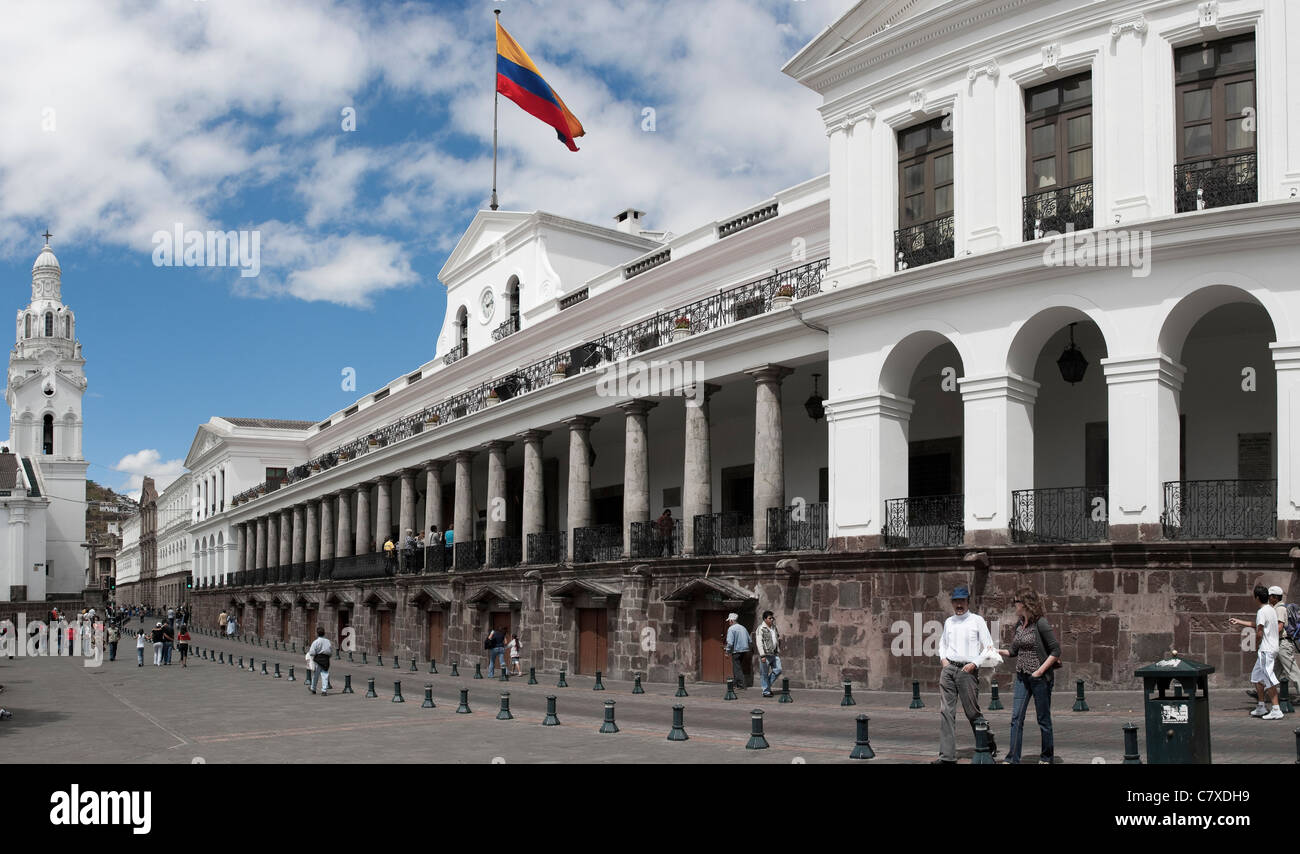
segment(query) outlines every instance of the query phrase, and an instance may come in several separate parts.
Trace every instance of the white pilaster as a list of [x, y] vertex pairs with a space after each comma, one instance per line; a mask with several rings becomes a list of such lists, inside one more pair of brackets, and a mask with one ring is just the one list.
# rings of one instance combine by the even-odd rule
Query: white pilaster
[[1010, 541], [1011, 491], [1033, 488], [1033, 411], [1040, 384], [1014, 374], [965, 377], [959, 380], [963, 403], [963, 480], [965, 537], [968, 543], [980, 545]]
[[1179, 479], [1179, 398], [1186, 370], [1183, 366], [1163, 355], [1101, 359], [1108, 386], [1110, 534], [1112, 540], [1154, 539], [1158, 537], [1163, 504], [1163, 483]]

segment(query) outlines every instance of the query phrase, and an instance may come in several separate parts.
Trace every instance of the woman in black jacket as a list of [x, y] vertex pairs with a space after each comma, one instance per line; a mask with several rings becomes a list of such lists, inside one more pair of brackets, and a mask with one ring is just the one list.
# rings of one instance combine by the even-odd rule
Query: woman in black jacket
[[1001, 655], [1016, 659], [1013, 711], [1010, 732], [1010, 746], [1006, 757], [1002, 761], [1006, 764], [1020, 764], [1024, 725], [1029, 698], [1033, 697], [1042, 740], [1039, 764], [1053, 764], [1054, 748], [1050, 704], [1054, 679], [1053, 670], [1060, 659], [1060, 647], [1044, 614], [1038, 595], [1031, 589], [1021, 589], [1014, 600], [1018, 619], [1010, 649], [999, 650]]

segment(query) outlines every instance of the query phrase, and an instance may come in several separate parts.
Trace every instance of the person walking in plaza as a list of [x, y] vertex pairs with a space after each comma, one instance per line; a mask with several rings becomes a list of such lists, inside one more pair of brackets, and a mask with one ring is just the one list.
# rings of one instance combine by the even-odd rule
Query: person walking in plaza
[[505, 631], [499, 628], [493, 628], [485, 640], [485, 649], [489, 650], [489, 678], [494, 677], [498, 659], [504, 672], [506, 666], [505, 659]]
[[522, 644], [517, 635], [512, 633], [511, 639], [508, 645], [508, 649], [512, 671], [512, 675], [521, 676], [520, 661], [522, 649]]
[[228, 639], [233, 639], [236, 629], [237, 620], [234, 614], [230, 614], [227, 618], [226, 627], [226, 634]]
[[223, 608], [218, 617], [218, 625], [217, 627], [219, 631], [224, 632], [226, 628], [227, 618], [227, 613], [224, 608]]
[[[968, 610], [970, 594], [966, 587], [956, 587], [950, 596], [955, 614], [945, 621], [939, 647], [942, 670], [940, 677], [940, 687], [942, 695], [940, 747], [939, 758], [931, 764], [956, 764], [955, 711], [959, 699], [974, 734], [976, 721], [982, 718], [978, 702], [979, 678], [979, 659], [994, 645], [986, 624], [982, 617]], [[990, 757], [997, 755], [991, 731], [989, 737]]]
[[137, 663], [140, 668], [144, 663], [144, 655], [146, 642], [145, 639], [145, 633], [143, 629], [138, 629], [136, 637]]
[[[1252, 680], [1256, 685], [1258, 702], [1256, 709], [1251, 712], [1251, 716], [1271, 720], [1282, 720], [1284, 716], [1278, 702], [1278, 679], [1274, 672], [1274, 663], [1279, 647], [1279, 628], [1278, 613], [1274, 607], [1268, 604], [1269, 592], [1261, 583], [1254, 587], [1254, 596], [1261, 605], [1254, 618], [1257, 653], [1257, 660], [1251, 675]], [[1252, 623], [1234, 617], [1230, 619], [1230, 624], [1249, 628]], [[1266, 707], [1266, 702], [1271, 705], [1271, 709]]]
[[171, 662], [172, 652], [175, 637], [174, 616], [165, 623], [166, 631], [163, 648], [163, 666], [169, 666]]
[[1289, 682], [1291, 694], [1300, 691], [1300, 665], [1297, 661], [1297, 643], [1300, 639], [1300, 605], [1291, 605], [1283, 604], [1284, 590], [1279, 586], [1270, 586], [1269, 591], [1269, 604], [1277, 612], [1280, 629], [1278, 654], [1275, 661], [1274, 672], [1280, 683], [1284, 680]]
[[187, 658], [191, 636], [188, 631], [185, 623], [181, 623], [176, 638], [176, 642], [182, 667], [187, 667]]
[[779, 633], [775, 625], [774, 613], [769, 610], [763, 613], [762, 620], [753, 635], [760, 666], [762, 697], [772, 697], [772, 686], [783, 671], [779, 655]]
[[329, 670], [332, 647], [323, 627], [318, 626], [316, 632], [317, 636], [309, 648], [307, 655], [314, 666], [308, 689], [314, 694], [316, 693], [316, 684], [320, 685], [320, 696], [326, 696], [329, 688]]
[[154, 666], [162, 666], [164, 639], [166, 636], [166, 630], [163, 623], [159, 620], [156, 624], [151, 634], [151, 638], [153, 645], [153, 662]]
[[1019, 764], [1021, 759], [1024, 726], [1029, 700], [1032, 695], [1041, 736], [1040, 764], [1053, 764], [1054, 744], [1050, 707], [1054, 678], [1053, 671], [1060, 659], [1060, 646], [1043, 612], [1043, 608], [1036, 592], [1027, 588], [1019, 591], [1014, 601], [1018, 621], [1010, 647], [999, 651], [1001, 655], [1016, 659], [1013, 706], [1008, 752], [1003, 764]]
[[729, 614], [727, 619], [730, 624], [725, 637], [725, 653], [732, 659], [734, 684], [735, 689], [740, 690], [746, 689], [743, 666], [745, 658], [750, 654], [751, 640], [749, 633], [739, 622], [739, 615], [733, 612]]
[[116, 623], [111, 623], [107, 629], [107, 641], [109, 656], [109, 661], [115, 661], [117, 649], [120, 637], [120, 633]]

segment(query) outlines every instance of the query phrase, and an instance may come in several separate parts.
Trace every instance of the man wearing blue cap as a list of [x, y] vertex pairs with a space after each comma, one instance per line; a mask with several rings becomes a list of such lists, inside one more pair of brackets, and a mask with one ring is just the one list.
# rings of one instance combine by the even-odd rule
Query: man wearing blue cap
[[[987, 650], [995, 646], [983, 617], [968, 611], [969, 591], [966, 587], [958, 587], [950, 594], [955, 614], [946, 619], [939, 646], [942, 668], [940, 686], [942, 692], [940, 757], [933, 764], [956, 764], [955, 729], [955, 706], [959, 698], [974, 733], [975, 722], [982, 717], [978, 703], [979, 677], [978, 662]], [[989, 741], [991, 754], [996, 753], [990, 732]]]

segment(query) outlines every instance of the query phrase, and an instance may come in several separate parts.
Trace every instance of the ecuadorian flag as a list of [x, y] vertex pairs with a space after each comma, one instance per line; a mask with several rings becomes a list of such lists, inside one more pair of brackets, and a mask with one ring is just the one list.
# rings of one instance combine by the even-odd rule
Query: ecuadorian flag
[[497, 91], [513, 101], [528, 113], [556, 129], [558, 137], [572, 151], [578, 151], [574, 138], [586, 135], [583, 126], [554, 91], [544, 80], [527, 54], [497, 20], [496, 25], [497, 47]]

